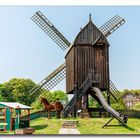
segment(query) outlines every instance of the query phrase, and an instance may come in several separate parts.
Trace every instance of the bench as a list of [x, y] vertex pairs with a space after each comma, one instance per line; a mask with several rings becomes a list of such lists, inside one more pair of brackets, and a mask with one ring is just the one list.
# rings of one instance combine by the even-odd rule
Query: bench
[[19, 135], [23, 134], [27, 135], [25, 134], [31, 134], [35, 132], [35, 129], [31, 127], [29, 127], [27, 128], [16, 129], [15, 131], [15, 134], [19, 134]]

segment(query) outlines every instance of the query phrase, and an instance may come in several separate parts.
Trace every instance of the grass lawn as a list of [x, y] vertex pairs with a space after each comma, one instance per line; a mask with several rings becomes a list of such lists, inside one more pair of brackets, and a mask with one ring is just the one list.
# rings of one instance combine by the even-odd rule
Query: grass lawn
[[[73, 119], [74, 118], [70, 119], [70, 118], [66, 120], [79, 120], [78, 127], [77, 127], [81, 134], [140, 134], [140, 119], [130, 118], [129, 117], [128, 124], [128, 128], [121, 126], [114, 126], [102, 128], [102, 126], [111, 118], [95, 118], [83, 119], [79, 118]], [[31, 125], [30, 126], [35, 128], [35, 134], [58, 134], [59, 130], [60, 129], [62, 124], [65, 119], [58, 119], [52, 118], [54, 119], [49, 119], [42, 117], [31, 121]], [[0, 134], [13, 134], [13, 132], [0, 132]], [[118, 121], [114, 119], [111, 123], [112, 124], [118, 124]]]
[[42, 117], [41, 118], [37, 118], [37, 119], [31, 121], [31, 127], [35, 128], [35, 134], [58, 134], [59, 130], [60, 129], [63, 122], [63, 120], [61, 119], [54, 119], [56, 118], [49, 119]]
[[[77, 119], [79, 120], [79, 123], [78, 128], [81, 134], [140, 134], [140, 119], [135, 119], [129, 118], [128, 123], [128, 128], [127, 128], [123, 126], [114, 126], [106, 127], [102, 128], [102, 126], [110, 119], [108, 118], [92, 118], [90, 119], [85, 119], [87, 120], [83, 119], [85, 120], [81, 119]], [[118, 124], [118, 121], [114, 119], [110, 124]]]
[[[129, 118], [128, 123], [129, 128], [127, 128], [122, 126], [118, 126], [108, 127], [102, 128], [102, 126], [111, 118], [93, 118], [85, 119], [78, 118], [74, 119], [79, 121], [78, 127], [78, 131], [79, 130], [81, 134], [140, 134], [140, 119], [135, 119]], [[61, 120], [53, 119], [49, 119], [49, 120], [45, 118], [39, 118], [35, 120], [32, 120], [31, 122], [31, 126], [35, 128], [36, 130], [35, 134], [58, 134], [59, 130], [60, 129], [62, 124], [65, 119], [59, 119]], [[111, 123], [112, 124], [118, 124], [118, 121], [114, 119]], [[71, 120], [72, 119], [73, 121], [73, 118], [69, 119]]]

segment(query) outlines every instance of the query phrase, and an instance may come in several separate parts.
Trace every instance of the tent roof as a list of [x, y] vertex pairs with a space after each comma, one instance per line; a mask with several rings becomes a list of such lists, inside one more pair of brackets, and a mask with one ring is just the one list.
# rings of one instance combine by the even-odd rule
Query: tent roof
[[1, 104], [8, 107], [14, 108], [17, 109], [15, 108], [26, 109], [32, 109], [32, 107], [28, 106], [15, 102], [0, 102], [0, 104]]

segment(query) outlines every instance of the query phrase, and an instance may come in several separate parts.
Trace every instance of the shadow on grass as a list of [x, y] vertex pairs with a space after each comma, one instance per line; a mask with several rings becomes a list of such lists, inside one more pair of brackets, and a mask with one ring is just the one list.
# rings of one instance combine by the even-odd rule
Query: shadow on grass
[[135, 131], [137, 130], [133, 128], [128, 126], [123, 126], [118, 125], [114, 126], [107, 126], [103, 128], [104, 130], [104, 128], [107, 129], [118, 129], [120, 127], [121, 128], [125, 128], [131, 131]]
[[31, 127], [35, 128], [35, 130], [38, 130], [46, 128], [48, 125], [36, 125]]
[[127, 129], [131, 131], [135, 131], [137, 130], [131, 127], [127, 126], [126, 127]]

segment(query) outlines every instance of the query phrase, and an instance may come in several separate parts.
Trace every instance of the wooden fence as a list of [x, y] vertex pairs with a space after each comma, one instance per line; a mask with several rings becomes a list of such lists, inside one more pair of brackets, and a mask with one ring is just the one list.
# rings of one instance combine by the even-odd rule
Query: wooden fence
[[[122, 113], [123, 114], [127, 114], [128, 118], [140, 118], [140, 111], [132, 110], [117, 110], [117, 111]], [[105, 117], [109, 117], [108, 113], [106, 112], [92, 112], [91, 111], [90, 116], [94, 118], [99, 117], [104, 118]]]

